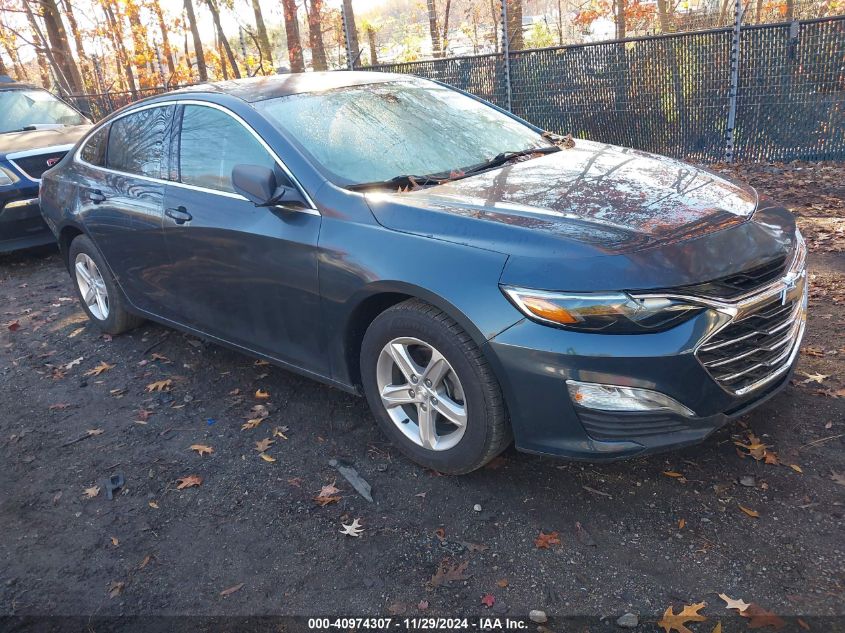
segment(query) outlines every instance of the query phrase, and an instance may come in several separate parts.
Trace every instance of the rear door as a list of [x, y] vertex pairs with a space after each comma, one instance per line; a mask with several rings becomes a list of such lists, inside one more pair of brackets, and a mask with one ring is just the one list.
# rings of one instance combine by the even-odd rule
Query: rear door
[[284, 184], [296, 186], [284, 167], [249, 125], [229, 111], [215, 106], [196, 103], [181, 105], [174, 131], [174, 163], [165, 197], [164, 231], [171, 262], [171, 273], [168, 279], [168, 302], [177, 308], [181, 322], [205, 333], [310, 370], [327, 374], [327, 362], [321, 346], [317, 267], [317, 243], [322, 216], [314, 209], [258, 207], [233, 191], [231, 171], [238, 164], [273, 167]]
[[96, 245], [100, 249], [131, 303], [139, 308], [156, 313], [165, 312], [159, 278], [169, 262], [162, 232], [163, 207], [168, 159], [169, 136], [176, 108], [173, 104], [141, 109], [116, 119], [93, 135], [81, 149], [79, 158], [82, 165], [79, 198], [85, 226]]

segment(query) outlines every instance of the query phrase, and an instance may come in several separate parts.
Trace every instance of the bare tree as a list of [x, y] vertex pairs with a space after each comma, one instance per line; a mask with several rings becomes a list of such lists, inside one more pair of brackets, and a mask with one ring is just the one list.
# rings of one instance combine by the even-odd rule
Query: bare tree
[[273, 65], [272, 49], [270, 43], [260, 3], [260, 0], [252, 0], [252, 5], [255, 18], [259, 52], [262, 59], [268, 61], [271, 66]]
[[429, 30], [432, 47], [432, 52], [434, 57], [442, 57], [443, 52], [440, 37], [437, 17], [436, 0], [426, 0], [427, 4], [428, 14]]
[[84, 91], [84, 85], [76, 61], [73, 56], [69, 45], [66, 31], [57, 5], [55, 0], [40, 0], [43, 20], [46, 27], [47, 36], [51, 48], [50, 53], [63, 73], [69, 89], [74, 93], [79, 94]]
[[[220, 11], [216, 0], [206, 0], [206, 4], [211, 12], [217, 35], [219, 42], [223, 49], [233, 72], [235, 78], [241, 79], [240, 71], [235, 56], [222, 28], [220, 16]], [[221, 66], [224, 66], [225, 62], [223, 62], [221, 57]]]
[[176, 71], [175, 64], [169, 38], [169, 33], [163, 10], [159, 0], [151, 0], [151, 4], [157, 20], [162, 39], [163, 53], [166, 59], [169, 75], [174, 75]]
[[282, 0], [284, 15], [284, 22], [286, 35], [289, 60], [291, 68], [291, 72], [300, 73], [305, 71], [303, 52], [299, 28], [296, 0]]
[[321, 20], [322, 16], [323, 0], [311, 0], [310, 4], [306, 5], [308, 21], [309, 38], [310, 46], [312, 53], [312, 64], [315, 71], [324, 71], [328, 69], [327, 57], [323, 40]]
[[199, 32], [196, 19], [192, 0], [184, 0], [184, 6], [189, 27], [192, 33], [193, 45], [196, 61], [197, 69], [200, 81], [204, 82], [208, 82], [208, 73], [202, 43]]
[[107, 30], [111, 37], [112, 46], [115, 53], [115, 62], [123, 71], [125, 78], [125, 85], [135, 99], [137, 96], [137, 86], [135, 78], [133, 66], [124, 44], [124, 33], [122, 17], [119, 11], [119, 6], [112, 0], [101, 0], [101, 5], [105, 14], [108, 28]]

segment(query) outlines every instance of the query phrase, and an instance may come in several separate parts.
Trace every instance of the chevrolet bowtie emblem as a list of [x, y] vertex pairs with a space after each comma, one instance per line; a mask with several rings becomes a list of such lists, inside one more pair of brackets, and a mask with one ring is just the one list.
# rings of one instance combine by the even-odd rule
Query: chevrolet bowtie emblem
[[798, 277], [790, 277], [792, 276], [784, 278], [784, 287], [781, 293], [781, 304], [785, 306], [787, 304], [789, 295], [797, 286], [798, 282]]

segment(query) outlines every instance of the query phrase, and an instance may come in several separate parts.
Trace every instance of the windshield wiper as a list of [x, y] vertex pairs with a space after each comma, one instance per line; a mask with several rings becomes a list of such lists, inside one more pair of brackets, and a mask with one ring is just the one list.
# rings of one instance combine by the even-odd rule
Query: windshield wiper
[[549, 147], [531, 148], [523, 150], [507, 152], [503, 152], [481, 163], [460, 170], [466, 175], [474, 174], [503, 165], [514, 159], [535, 154], [547, 154], [561, 151], [559, 147], [555, 146], [547, 146]]
[[424, 175], [420, 176], [416, 175], [399, 175], [384, 181], [377, 181], [348, 185], [346, 188], [354, 191], [381, 188], [400, 188], [408, 186], [412, 187], [417, 186], [423, 186], [431, 184], [437, 184], [441, 181], [448, 178], [448, 173], [445, 173]]

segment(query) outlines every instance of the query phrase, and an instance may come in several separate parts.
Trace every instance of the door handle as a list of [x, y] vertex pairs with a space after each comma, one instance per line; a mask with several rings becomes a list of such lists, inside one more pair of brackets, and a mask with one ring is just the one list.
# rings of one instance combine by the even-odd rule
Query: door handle
[[173, 219], [177, 224], [181, 225], [192, 220], [192, 215], [187, 211], [185, 207], [181, 206], [176, 208], [169, 208], [165, 210], [165, 214], [169, 217]]
[[92, 190], [88, 192], [88, 196], [89, 200], [95, 204], [98, 204], [103, 202], [107, 199], [105, 195], [99, 190]]

